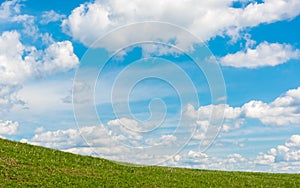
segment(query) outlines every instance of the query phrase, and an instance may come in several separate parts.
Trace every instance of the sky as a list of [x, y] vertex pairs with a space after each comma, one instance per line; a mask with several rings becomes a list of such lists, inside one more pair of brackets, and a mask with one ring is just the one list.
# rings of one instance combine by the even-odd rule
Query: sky
[[68, 152], [105, 158], [113, 160], [141, 164], [206, 169], [292, 173], [300, 173], [300, 9], [300, 0], [240, 0], [182, 1], [160, 0], [145, 1], [137, 0], [126, 1], [108, 0], [77, 0], [68, 2], [56, 1], [45, 2], [37, 0], [8, 0], [0, 2], [0, 137], [21, 142], [53, 148]]

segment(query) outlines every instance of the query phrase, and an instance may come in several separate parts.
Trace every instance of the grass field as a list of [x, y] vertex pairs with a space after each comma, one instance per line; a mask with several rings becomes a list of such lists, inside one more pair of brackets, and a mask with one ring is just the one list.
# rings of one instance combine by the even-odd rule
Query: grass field
[[259, 173], [214, 171], [178, 168], [158, 167], [138, 167], [121, 165], [107, 160], [85, 156], [81, 156], [36, 146], [0, 139], [0, 187], [300, 187], [300, 174], [279, 174]]

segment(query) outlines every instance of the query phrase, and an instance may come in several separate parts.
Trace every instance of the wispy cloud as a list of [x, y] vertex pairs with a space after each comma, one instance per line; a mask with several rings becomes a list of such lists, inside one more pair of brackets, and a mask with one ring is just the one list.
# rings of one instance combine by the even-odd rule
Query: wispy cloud
[[42, 17], [40, 21], [41, 24], [47, 24], [51, 22], [55, 22], [60, 21], [66, 17], [65, 15], [59, 14], [53, 10], [49, 10], [51, 11], [47, 11], [43, 12], [42, 16], [40, 17]]

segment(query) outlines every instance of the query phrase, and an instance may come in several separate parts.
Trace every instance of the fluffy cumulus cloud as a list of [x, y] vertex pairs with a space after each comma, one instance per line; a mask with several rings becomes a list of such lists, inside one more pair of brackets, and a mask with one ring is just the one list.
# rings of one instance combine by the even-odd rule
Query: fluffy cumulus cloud
[[110, 120], [108, 123], [108, 125], [113, 126], [122, 126], [126, 127], [130, 130], [137, 130], [139, 129], [138, 124], [138, 122], [132, 119], [126, 118], [122, 118], [118, 119]]
[[6, 121], [2, 120], [0, 120], [0, 135], [11, 135], [16, 134], [19, 126], [19, 123], [15, 121], [11, 121], [7, 120]]
[[77, 57], [73, 52], [73, 47], [71, 42], [69, 41], [56, 42], [47, 47], [44, 51], [38, 50], [33, 46], [27, 46], [23, 44], [20, 40], [20, 34], [16, 31], [4, 31], [0, 37], [0, 58], [1, 62], [0, 67], [0, 84], [4, 84], [15, 85], [25, 80], [29, 77], [33, 76], [38, 76], [38, 74], [42, 74], [56, 72], [62, 72], [67, 71], [74, 68], [78, 65], [79, 61]]
[[68, 41], [56, 42], [47, 47], [45, 50], [39, 50], [32, 46], [25, 45], [21, 42], [20, 38], [21, 36], [19, 32], [15, 31], [6, 31], [1, 34], [0, 39], [0, 103], [4, 104], [8, 108], [15, 104], [20, 104], [23, 102], [16, 97], [17, 92], [22, 88], [22, 83], [29, 78], [34, 77], [41, 76], [58, 72], [64, 72], [74, 68], [78, 65], [79, 61], [77, 57], [73, 52], [73, 48], [72, 43]]
[[138, 145], [140, 140], [142, 139], [142, 135], [140, 134], [139, 129], [138, 122], [134, 120], [126, 118], [119, 118], [121, 119], [116, 119], [108, 121], [107, 126], [108, 130], [109, 130], [108, 134], [113, 137], [119, 141], [124, 141], [128, 142], [132, 145]]
[[286, 92], [284, 95], [277, 98], [270, 103], [265, 103], [261, 101], [251, 101], [247, 103], [243, 106], [243, 112], [246, 117], [253, 118], [257, 118], [263, 123], [269, 125], [275, 125], [279, 126], [300, 124], [300, 106], [299, 108], [300, 100], [300, 86], [296, 89], [292, 89]]
[[279, 145], [275, 148], [271, 148], [268, 152], [265, 153], [261, 152], [257, 157], [255, 162], [259, 165], [266, 165], [271, 166], [275, 168], [279, 167], [282, 169], [291, 170], [291, 169], [288, 168], [295, 168], [293, 170], [300, 171], [300, 135], [292, 135], [285, 143], [284, 145]]
[[108, 129], [108, 135], [115, 139], [115, 140], [128, 145], [135, 147], [139, 147], [144, 146], [148, 147], [155, 146], [171, 146], [175, 144], [176, 144], [177, 138], [175, 135], [165, 133], [153, 134], [149, 130], [147, 126], [147, 124], [143, 124], [132, 119], [126, 118], [119, 118], [121, 119], [116, 119], [108, 121], [107, 124], [106, 128]]
[[[24, 142], [29, 143], [34, 145], [38, 145], [46, 147], [61, 149], [70, 148], [77, 146], [77, 147], [86, 146], [88, 146], [86, 144], [80, 135], [80, 131], [77, 129], [68, 129], [66, 130], [46, 131], [39, 131], [30, 139], [22, 139], [21, 142]], [[98, 129], [94, 126], [90, 126], [92, 127], [87, 127], [84, 129], [82, 129], [82, 131], [89, 132], [95, 134], [99, 133]], [[92, 134], [89, 135], [92, 136]], [[101, 136], [101, 134], [98, 135]]]
[[61, 42], [57, 42], [53, 44], [52, 44], [44, 51], [43, 60], [43, 65], [41, 69], [45, 72], [51, 72], [49, 73], [56, 72], [63, 72], [67, 71], [76, 67], [79, 63], [78, 57], [73, 53], [73, 47], [71, 42], [69, 41], [63, 41]]
[[[34, 60], [35, 58], [36, 49], [33, 47], [27, 47], [23, 45], [20, 41], [20, 34], [16, 31], [7, 31], [2, 33], [0, 37], [0, 58], [1, 62], [0, 67], [1, 67], [0, 80], [1, 84], [7, 84], [14, 85], [22, 81], [32, 74], [33, 70], [33, 63], [29, 60]], [[24, 57], [25, 53], [27, 55]]]
[[[234, 1], [222, 1], [218, 0], [208, 1], [202, 1], [192, 0], [175, 2], [170, 0], [163, 0], [165, 1], [156, 0], [149, 2], [139, 0], [127, 1], [119, 1], [115, 0], [101, 1], [96, 1], [83, 4], [73, 10], [71, 14], [63, 21], [62, 26], [65, 32], [72, 36], [74, 39], [79, 41], [88, 46], [100, 37], [110, 30], [129, 23], [150, 20], [169, 22], [186, 28], [197, 36], [201, 37], [205, 41], [217, 35], [222, 35], [226, 34], [232, 36], [236, 36], [242, 28], [257, 26], [262, 23], [270, 23], [286, 19], [291, 19], [297, 16], [300, 12], [299, 8], [300, 4], [299, 0], [280, 0], [276, 1], [270, 0], [266, 0], [262, 3], [251, 2], [246, 7], [234, 8], [232, 5]], [[119, 40], [130, 42], [130, 37], [133, 33], [125, 33]], [[144, 33], [142, 34], [151, 37], [151, 33]], [[157, 31], [156, 35], [160, 35], [160, 31]]]
[[[186, 116], [193, 119], [197, 119], [196, 123], [201, 128], [199, 132], [197, 130], [194, 136], [196, 138], [200, 139], [204, 138], [204, 134], [211, 122], [210, 121], [215, 118], [220, 119], [224, 118], [224, 121], [222, 126], [222, 130], [225, 132], [231, 131], [231, 130], [239, 128], [243, 124], [245, 120], [243, 116], [242, 115], [242, 108], [238, 107], [235, 108], [228, 105], [212, 105], [202, 106], [197, 109], [195, 109], [193, 105], [188, 104], [187, 109], [185, 112]], [[212, 115], [213, 111], [218, 111], [222, 113], [215, 114], [219, 117], [212, 117]]]
[[296, 49], [293, 49], [291, 45], [285, 44], [273, 43], [263, 42], [255, 47], [254, 49], [250, 48], [248, 48], [244, 51], [240, 51], [233, 54], [229, 54], [224, 57], [220, 58], [220, 63], [224, 66], [240, 67], [251, 68], [255, 68], [265, 66], [275, 66], [286, 62], [292, 59], [299, 59], [300, 57], [300, 50]]
[[[152, 155], [141, 152], [133, 152], [125, 143], [125, 145], [119, 142], [115, 142], [116, 140], [120, 141], [119, 139], [120, 135], [110, 135], [108, 131], [101, 125], [94, 126], [82, 127], [78, 130], [79, 129], [72, 129], [51, 131], [47, 131], [37, 132], [32, 138], [28, 139], [22, 139], [21, 142], [23, 142], [46, 147], [54, 148], [69, 152], [85, 155], [91, 155], [99, 157], [104, 157], [108, 159], [121, 161], [134, 162], [148, 161], [159, 160], [165, 156]], [[166, 137], [170, 140], [169, 136]], [[156, 157], [158, 159], [153, 159]], [[84, 136], [84, 140], [82, 136]], [[165, 157], [168, 158], [168, 156]]]
[[209, 120], [210, 120], [213, 108], [219, 109], [224, 112], [224, 118], [223, 131], [227, 132], [233, 129], [239, 128], [246, 120], [246, 118], [252, 118], [259, 119], [263, 124], [268, 125], [279, 126], [296, 125], [300, 123], [300, 87], [289, 90], [283, 95], [277, 98], [273, 101], [269, 103], [265, 103], [261, 101], [252, 100], [245, 104], [241, 107], [231, 107], [228, 105], [214, 105], [202, 106], [197, 109], [195, 109], [192, 105], [188, 105], [185, 114], [189, 117], [193, 119], [197, 119], [197, 122], [200, 126], [205, 127], [209, 126]]

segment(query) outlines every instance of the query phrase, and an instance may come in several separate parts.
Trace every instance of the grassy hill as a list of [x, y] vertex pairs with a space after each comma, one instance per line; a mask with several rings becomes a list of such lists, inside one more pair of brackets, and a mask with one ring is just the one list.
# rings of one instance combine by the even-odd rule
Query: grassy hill
[[94, 187], [186, 187], [300, 187], [300, 174], [275, 174], [261, 173], [229, 172], [176, 168], [160, 167], [139, 167], [119, 165], [116, 163], [103, 159], [76, 155], [46, 148], [33, 146], [16, 142], [0, 139], [0, 187]]

